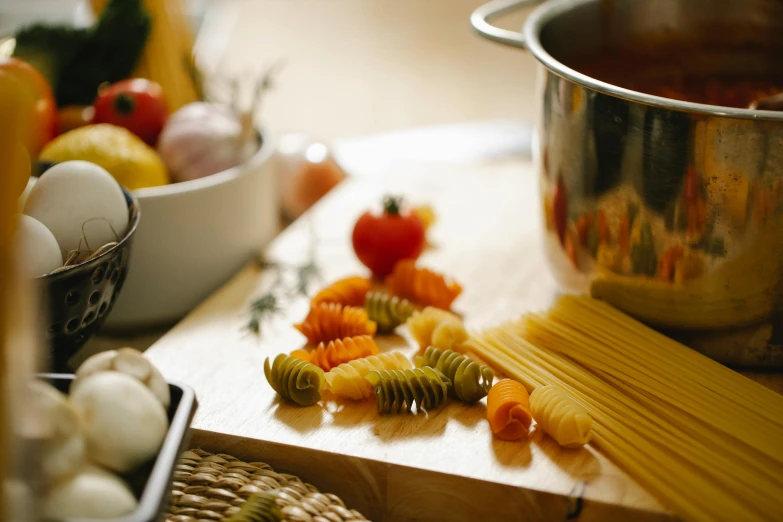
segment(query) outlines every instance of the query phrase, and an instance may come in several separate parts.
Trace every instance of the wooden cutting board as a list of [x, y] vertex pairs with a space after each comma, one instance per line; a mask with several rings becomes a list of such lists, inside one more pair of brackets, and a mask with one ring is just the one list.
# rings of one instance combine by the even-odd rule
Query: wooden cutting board
[[[263, 377], [264, 358], [301, 347], [306, 341], [291, 325], [305, 317], [309, 305], [304, 298], [294, 301], [257, 336], [246, 331], [248, 304], [272, 283], [273, 274], [252, 264], [149, 349], [146, 354], [168, 379], [186, 382], [195, 388], [200, 404], [193, 426], [201, 431], [197, 439], [214, 451], [229, 451], [275, 463], [278, 468], [299, 474], [323, 490], [334, 492], [374, 520], [544, 520], [669, 519], [661, 505], [618, 468], [593, 449], [563, 450], [535, 428], [527, 440], [507, 443], [493, 438], [485, 420], [485, 402], [470, 406], [455, 402], [427, 415], [377, 415], [374, 403], [329, 402], [303, 409], [280, 401]], [[267, 259], [288, 263], [304, 263], [314, 237], [316, 260], [325, 281], [364, 272], [351, 249], [350, 232], [358, 215], [386, 193], [405, 194], [412, 202], [433, 204], [440, 220], [430, 233], [433, 245], [421, 262], [455, 277], [466, 289], [455, 305], [471, 329], [490, 326], [550, 304], [558, 291], [542, 254], [536, 181], [531, 164], [517, 160], [498, 163], [458, 167], [398, 165], [393, 174], [345, 182], [275, 240], [266, 253]], [[394, 336], [378, 338], [382, 349], [403, 348], [412, 355], [416, 350], [408, 338]]]

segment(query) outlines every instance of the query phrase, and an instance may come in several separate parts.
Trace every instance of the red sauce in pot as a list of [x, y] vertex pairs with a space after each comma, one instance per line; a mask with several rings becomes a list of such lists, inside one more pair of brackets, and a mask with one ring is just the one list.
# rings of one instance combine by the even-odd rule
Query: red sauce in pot
[[[762, 62], [776, 65], [771, 75], [767, 70], [762, 74], [709, 74], [709, 69], [715, 69], [722, 62], [718, 53], [664, 46], [640, 46], [638, 52], [607, 52], [604, 56], [575, 60], [569, 66], [589, 76], [614, 85], [647, 94], [683, 101], [737, 108], [748, 108], [754, 101], [783, 93], [783, 60], [776, 58], [765, 58]], [[742, 67], [742, 55], [728, 51], [724, 61]]]

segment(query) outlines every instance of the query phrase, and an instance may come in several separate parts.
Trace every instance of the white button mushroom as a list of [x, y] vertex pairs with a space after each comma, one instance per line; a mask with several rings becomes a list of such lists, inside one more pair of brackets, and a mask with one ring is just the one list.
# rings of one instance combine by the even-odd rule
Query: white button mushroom
[[156, 455], [166, 435], [168, 424], [166, 413], [156, 396], [136, 378], [116, 371], [106, 371], [97, 373], [81, 381], [71, 393], [71, 403], [80, 416], [87, 444], [88, 457], [93, 461], [119, 473], [131, 471]]
[[158, 399], [166, 410], [170, 404], [170, 394], [169, 387], [159, 370], [152, 365], [138, 350], [128, 347], [117, 350], [112, 350], [95, 354], [83, 362], [76, 372], [76, 377], [71, 386], [71, 393], [89, 376], [106, 371], [117, 371], [134, 377], [144, 384]]
[[75, 518], [91, 518], [100, 519], [120, 517], [131, 513], [137, 508], [137, 502], [131, 490], [121, 479], [111, 473], [93, 465], [87, 465], [76, 475], [64, 481], [58, 483], [48, 491], [44, 503], [43, 511], [46, 518], [56, 520]]
[[26, 427], [26, 436], [42, 441], [42, 476], [48, 482], [53, 482], [73, 474], [84, 464], [86, 456], [86, 447], [84, 438], [80, 430], [80, 422], [77, 413], [68, 401], [67, 397], [48, 383], [36, 380], [29, 383], [30, 399], [29, 405], [34, 413], [32, 417], [34, 424]]

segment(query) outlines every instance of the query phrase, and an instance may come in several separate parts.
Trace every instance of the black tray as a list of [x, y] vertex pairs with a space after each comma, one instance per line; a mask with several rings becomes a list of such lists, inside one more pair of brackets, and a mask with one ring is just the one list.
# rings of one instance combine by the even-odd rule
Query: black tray
[[[197, 408], [197, 401], [194, 391], [187, 385], [169, 383], [171, 402], [168, 410], [169, 428], [161, 448], [157, 457], [131, 474], [122, 477], [130, 485], [139, 501], [139, 506], [135, 512], [125, 517], [104, 520], [112, 522], [155, 522], [163, 518], [168, 506], [172, 483], [172, 476], [179, 457], [188, 447], [190, 436], [190, 424]], [[67, 394], [74, 374], [52, 374], [39, 374], [39, 377], [49, 382], [59, 390]], [[61, 522], [95, 522], [95, 519], [69, 519]]]

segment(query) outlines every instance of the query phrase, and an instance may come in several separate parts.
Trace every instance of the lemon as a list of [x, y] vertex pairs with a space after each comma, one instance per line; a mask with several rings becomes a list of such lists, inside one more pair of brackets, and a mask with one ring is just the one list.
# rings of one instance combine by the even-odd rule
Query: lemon
[[148, 187], [164, 185], [169, 182], [166, 167], [156, 151], [148, 146], [139, 138], [124, 128], [108, 124], [96, 124], [82, 127], [66, 132], [49, 143], [41, 152], [40, 159], [47, 161], [58, 162], [74, 160], [82, 160], [94, 163], [104, 168], [116, 179], [119, 184], [131, 190]]

